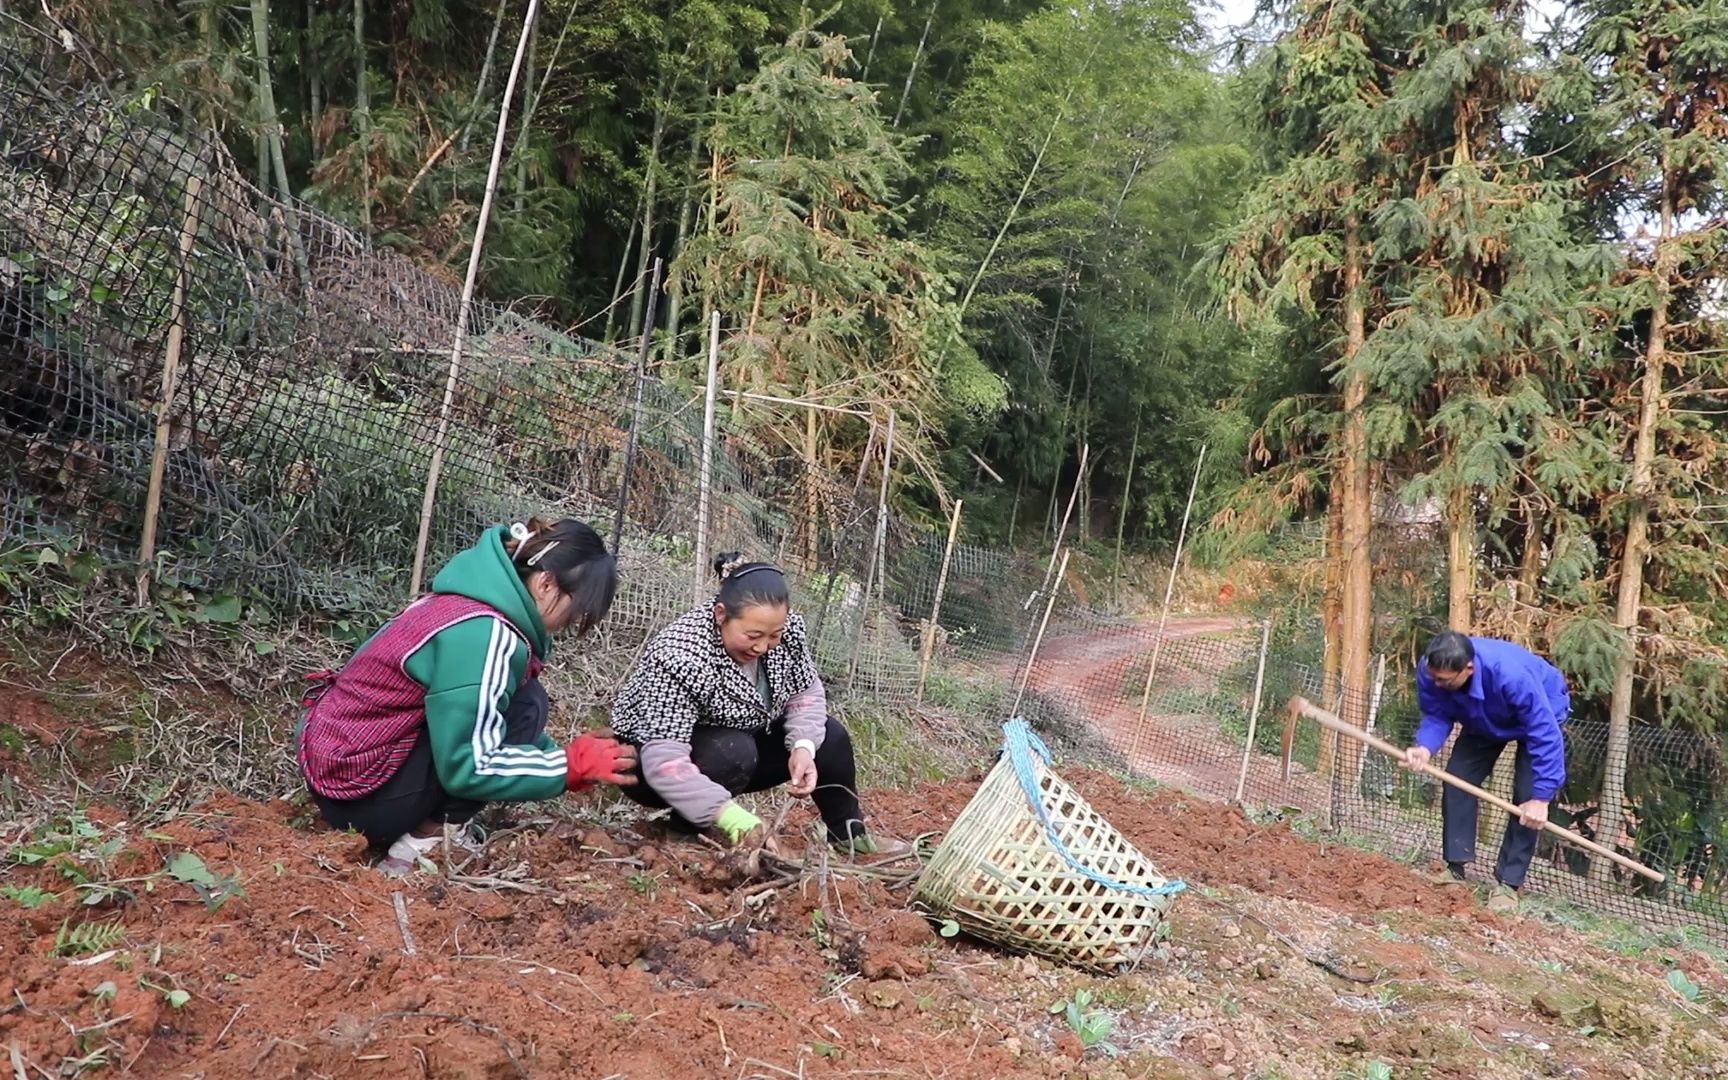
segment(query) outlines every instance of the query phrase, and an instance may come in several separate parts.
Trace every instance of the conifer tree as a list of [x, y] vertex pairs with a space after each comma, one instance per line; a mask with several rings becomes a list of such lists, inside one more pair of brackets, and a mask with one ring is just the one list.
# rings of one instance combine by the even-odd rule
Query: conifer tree
[[[1591, 152], [1612, 179], [1597, 192], [1605, 207], [1595, 218], [1633, 222], [1616, 337], [1594, 375], [1599, 422], [1620, 466], [1598, 478], [1593, 500], [1600, 515], [1600, 549], [1613, 557], [1601, 577], [1612, 586], [1613, 610], [1571, 635], [1575, 649], [1594, 645], [1593, 658], [1611, 657], [1609, 686], [1608, 735], [1597, 834], [1608, 843], [1621, 843], [1627, 803], [1627, 771], [1632, 717], [1711, 729], [1723, 692], [1722, 574], [1716, 554], [1724, 534], [1700, 510], [1728, 473], [1728, 447], [1708, 403], [1725, 395], [1719, 298], [1728, 258], [1718, 236], [1728, 200], [1728, 12], [1710, 0], [1594, 0], [1580, 5], [1580, 22], [1571, 46], [1579, 79], [1588, 79], [1596, 108], [1608, 117]], [[1591, 876], [1605, 878], [1610, 866], [1595, 859]]]

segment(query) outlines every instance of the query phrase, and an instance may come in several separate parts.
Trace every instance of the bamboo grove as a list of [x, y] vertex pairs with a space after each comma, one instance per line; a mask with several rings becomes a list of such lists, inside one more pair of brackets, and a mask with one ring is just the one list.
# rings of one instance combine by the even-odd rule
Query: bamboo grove
[[[1201, 557], [1251, 555], [1282, 521], [1324, 520], [1326, 684], [1360, 720], [1374, 655], [1444, 624], [1522, 640], [1554, 657], [1573, 680], [1582, 709], [1609, 721], [1603, 805], [1619, 807], [1631, 724], [1713, 731], [1725, 703], [1726, 595], [1717, 546], [1728, 532], [1728, 374], [1723, 371], [1724, 151], [1728, 144], [1728, 7], [1715, 0], [1268, 0], [1242, 38], [1223, 42], [1183, 0], [872, 0], [817, 9], [771, 0], [549, 0], [527, 30], [514, 0], [85, 0], [5, 13], [0, 35], [49, 39], [84, 73], [136, 97], [167, 96], [221, 132], [263, 187], [353, 219], [382, 243], [441, 268], [466, 263], [508, 66], [519, 34], [529, 34], [481, 286], [595, 338], [630, 340], [651, 310], [655, 370], [673, 382], [700, 383], [710, 313], [722, 316], [725, 387], [837, 407], [819, 414], [733, 400], [734, 418], [786, 452], [791, 498], [808, 476], [865, 470], [890, 409], [902, 432], [893, 499], [910, 516], [936, 522], [963, 496], [969, 537], [1001, 545], [1047, 546], [1069, 491], [1079, 491], [1072, 538], [1098, 555], [1173, 542], [1200, 447]], [[1431, 605], [1377, 601], [1376, 521], [1391, 507], [1433, 508], [1443, 527]]]

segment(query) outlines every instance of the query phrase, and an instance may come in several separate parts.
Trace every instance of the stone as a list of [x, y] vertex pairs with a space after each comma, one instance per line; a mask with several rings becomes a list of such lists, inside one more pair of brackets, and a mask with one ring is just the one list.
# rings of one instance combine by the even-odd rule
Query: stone
[[1643, 1006], [1627, 1000], [1605, 997], [1596, 1003], [1597, 1022], [1603, 1030], [1620, 1037], [1645, 1039], [1660, 1033], [1662, 1025], [1657, 1016]]
[[864, 1001], [875, 1007], [886, 1010], [898, 1008], [904, 1001], [906, 994], [906, 987], [896, 982], [880, 981], [867, 984], [863, 992]]
[[1573, 1028], [1595, 1025], [1602, 1019], [1596, 1001], [1582, 994], [1559, 987], [1547, 987], [1535, 994], [1531, 1003], [1535, 1011], [1545, 1016], [1559, 1020]]
[[580, 838], [580, 847], [602, 857], [617, 857], [620, 852], [618, 845], [605, 830], [598, 828], [592, 828], [583, 833]]
[[1228, 924], [1223, 927], [1222, 933], [1223, 937], [1231, 939], [1239, 937], [1242, 931], [1238, 925], [1234, 924]]

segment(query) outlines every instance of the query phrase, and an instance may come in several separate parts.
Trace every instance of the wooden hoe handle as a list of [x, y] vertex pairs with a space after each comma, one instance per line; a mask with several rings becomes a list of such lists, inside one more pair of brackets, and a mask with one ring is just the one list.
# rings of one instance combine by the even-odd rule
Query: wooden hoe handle
[[[1333, 714], [1314, 705], [1301, 696], [1294, 696], [1288, 705], [1291, 722], [1286, 730], [1293, 729], [1295, 718], [1305, 716], [1326, 728], [1354, 739], [1397, 759], [1403, 759], [1403, 750], [1372, 734], [1350, 724]], [[1573, 845], [1603, 857], [1625, 868], [1657, 882], [1665, 881], [1664, 875], [1638, 862], [1552, 822], [1543, 822], [1542, 829]], [[1481, 800], [1517, 816], [1522, 812], [1512, 803], [1430, 764], [1425, 764], [1415, 770], [1472, 795]]]

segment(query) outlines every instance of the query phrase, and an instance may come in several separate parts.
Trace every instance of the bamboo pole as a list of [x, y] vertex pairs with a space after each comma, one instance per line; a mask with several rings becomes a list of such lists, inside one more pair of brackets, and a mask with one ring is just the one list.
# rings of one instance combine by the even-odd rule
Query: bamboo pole
[[[1299, 716], [1306, 716], [1328, 730], [1360, 742], [1401, 762], [1405, 756], [1403, 750], [1353, 725], [1332, 713], [1314, 706], [1303, 697], [1292, 697], [1288, 705], [1290, 724]], [[1543, 822], [1542, 829], [1567, 842], [1659, 883], [1666, 880], [1663, 874], [1552, 822]], [[1516, 817], [1522, 812], [1513, 803], [1430, 764], [1425, 764], [1412, 770], [1467, 793]]]
[[1239, 804], [1243, 802], [1247, 772], [1257, 733], [1257, 719], [1261, 708], [1265, 669], [1269, 648], [1272, 620], [1269, 616], [1264, 622], [1246, 739], [1235, 794], [1235, 801]]
[[1075, 484], [1071, 491], [1067, 505], [1056, 532], [1053, 549], [1040, 590], [1027, 599], [1023, 605], [1023, 610], [1029, 607], [1039, 594], [1052, 589], [1052, 575], [1055, 570], [1058, 554], [1062, 551], [1067, 528], [1078, 496], [1085, 479], [1089, 461], [1089, 444], [1083, 442]]
[[720, 390], [719, 394], [733, 399], [787, 405], [811, 410], [828, 412], [861, 417], [867, 417], [871, 414], [865, 410], [842, 407], [805, 399], [791, 398], [734, 390]]
[[146, 498], [137, 583], [137, 598], [140, 608], [147, 603], [151, 582], [159, 516], [165, 481], [166, 460], [171, 437], [173, 401], [177, 390], [186, 325], [186, 297], [189, 287], [190, 259], [198, 235], [202, 203], [202, 174], [194, 173], [188, 177], [184, 198], [184, 221], [179, 239], [177, 276], [171, 302], [171, 319], [167, 337], [153, 451]]
[[622, 470], [618, 502], [615, 512], [612, 545], [612, 553], [616, 556], [620, 550], [625, 527], [629, 490], [640, 440], [644, 390], [647, 379], [646, 366], [651, 348], [653, 328], [657, 310], [663, 263], [657, 256], [653, 265], [652, 277], [643, 318], [636, 369], [635, 388], [631, 422]]
[[862, 648], [864, 635], [868, 628], [869, 616], [869, 603], [873, 585], [880, 569], [882, 551], [885, 543], [886, 533], [887, 499], [892, 463], [897, 415], [890, 409], [884, 443], [882, 473], [879, 488], [876, 528], [870, 557], [860, 599], [861, 615], [859, 638], [852, 652], [848, 678], [848, 682], [855, 681]]
[[1178, 543], [1169, 573], [1156, 636], [1141, 700], [1138, 718], [1131, 740], [1128, 764], [1132, 768], [1141, 743], [1153, 683], [1166, 631], [1168, 617], [1173, 597], [1174, 584], [1184, 548], [1191, 512], [1208, 446], [1203, 443], [1195, 468], [1179, 533]]
[[[1382, 700], [1386, 675], [1387, 655], [1383, 652], [1378, 658], [1374, 680], [1366, 718], [1365, 730], [1371, 734], [1375, 732], [1376, 722]], [[1361, 786], [1361, 778], [1364, 766], [1364, 755], [1358, 755], [1355, 772], [1355, 790], [1360, 794]]]
[[421, 590], [436, 494], [448, 443], [452, 407], [459, 377], [468, 321], [471, 313], [486, 228], [496, 194], [511, 101], [520, 72], [531, 30], [539, 8], [539, 0], [529, 0], [513, 62], [503, 96], [487, 178], [463, 288], [432, 460], [429, 467], [423, 498], [409, 593], [416, 596]]
[[963, 500], [956, 500], [937, 581], [931, 611], [922, 644], [919, 673], [915, 695], [915, 704], [921, 704], [932, 658], [941, 608], [962, 511]]
[[[1034, 665], [1055, 604], [1056, 590], [1052, 589], [1046, 599], [1046, 605], [1024, 667], [1013, 704], [1009, 712], [1009, 718], [1018, 717], [1023, 699], [1029, 685]], [[1071, 552], [1062, 552], [1061, 568], [1056, 580], [1061, 580], [1065, 574]]]
[[695, 603], [701, 603], [708, 572], [710, 525], [718, 376], [718, 362], [721, 313], [716, 311], [711, 314], [704, 408], [698, 507], [695, 546], [693, 593]]
[[1114, 602], [1120, 607], [1120, 586], [1121, 568], [1126, 522], [1131, 501], [1135, 465], [1142, 422], [1137, 418], [1127, 467], [1115, 541], [1114, 563], [1112, 589]]

